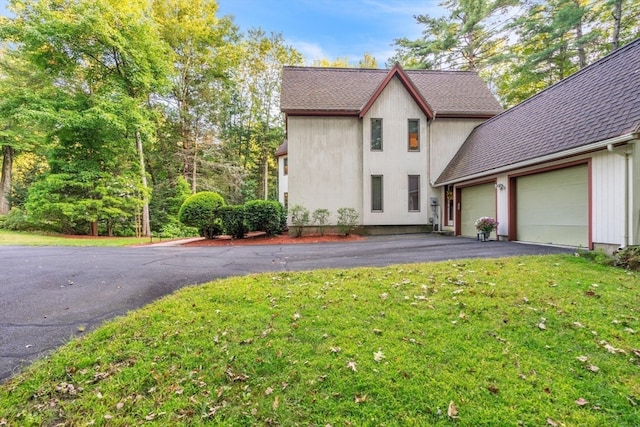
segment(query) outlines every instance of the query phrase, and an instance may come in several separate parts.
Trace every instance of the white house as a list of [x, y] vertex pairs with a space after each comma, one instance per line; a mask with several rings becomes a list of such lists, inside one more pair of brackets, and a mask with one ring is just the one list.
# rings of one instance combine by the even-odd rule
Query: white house
[[336, 211], [343, 207], [354, 208], [359, 212], [361, 224], [369, 229], [416, 230], [440, 226], [442, 219], [442, 190], [431, 186], [474, 127], [501, 111], [500, 105], [475, 73], [465, 72], [406, 71], [396, 65], [390, 70], [296, 67], [284, 67], [283, 74], [281, 108], [287, 115], [288, 205], [302, 205], [310, 211], [323, 208], [333, 212], [331, 222], [336, 223]]
[[413, 231], [424, 226], [451, 230], [457, 235], [476, 237], [475, 220], [482, 216], [493, 216], [500, 222], [496, 235], [502, 239], [611, 250], [625, 245], [640, 244], [640, 149], [637, 143], [640, 129], [640, 38], [505, 112], [476, 74], [464, 72], [407, 71], [397, 66], [390, 70], [331, 69], [284, 67], [281, 106], [287, 117], [288, 204], [299, 204], [310, 210], [325, 208], [334, 212], [341, 207], [357, 208], [363, 227]]

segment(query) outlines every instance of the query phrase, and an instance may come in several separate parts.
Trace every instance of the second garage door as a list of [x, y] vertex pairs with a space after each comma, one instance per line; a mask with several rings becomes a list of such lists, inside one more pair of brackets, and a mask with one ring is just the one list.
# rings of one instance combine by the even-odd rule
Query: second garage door
[[531, 242], [588, 247], [588, 218], [588, 169], [586, 165], [574, 167], [517, 178], [516, 214], [517, 220], [517, 240]]
[[462, 188], [461, 193], [461, 213], [460, 222], [462, 235], [475, 237], [477, 233], [475, 226], [475, 222], [478, 218], [486, 216], [496, 218], [496, 191], [494, 182], [475, 186]]

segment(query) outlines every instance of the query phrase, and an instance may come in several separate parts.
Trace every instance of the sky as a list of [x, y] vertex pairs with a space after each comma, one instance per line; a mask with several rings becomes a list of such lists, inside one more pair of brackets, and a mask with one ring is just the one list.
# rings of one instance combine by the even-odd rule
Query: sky
[[[438, 6], [439, 0], [218, 0], [220, 16], [233, 16], [234, 22], [242, 32], [259, 27], [268, 32], [281, 33], [287, 43], [303, 54], [308, 65], [312, 64], [314, 60], [325, 59], [333, 60], [346, 57], [355, 65], [365, 52], [375, 57], [380, 67], [384, 67], [387, 61], [395, 52], [393, 41], [399, 38], [415, 39], [421, 36], [422, 27], [415, 22], [414, 15], [423, 14], [438, 16], [443, 15], [443, 9]], [[6, 5], [8, 0], [0, 0], [0, 14], [7, 15]]]

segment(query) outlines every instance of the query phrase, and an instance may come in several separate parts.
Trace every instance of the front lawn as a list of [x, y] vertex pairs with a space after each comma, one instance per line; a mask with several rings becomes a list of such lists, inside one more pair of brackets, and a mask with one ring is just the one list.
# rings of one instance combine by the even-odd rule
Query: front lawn
[[[135, 238], [137, 237], [98, 237], [84, 236], [52, 235], [24, 232], [17, 232], [0, 229], [0, 246], [14, 245], [27, 246], [99, 246], [103, 247], [128, 246], [148, 243], [152, 240], [148, 237]], [[156, 237], [153, 242], [159, 241]]]
[[640, 275], [570, 256], [546, 256], [487, 260], [470, 260], [380, 268], [263, 274], [223, 280], [184, 289], [151, 305], [109, 323], [38, 362], [0, 388], [0, 425], [178, 425], [429, 426], [637, 426], [640, 419]]

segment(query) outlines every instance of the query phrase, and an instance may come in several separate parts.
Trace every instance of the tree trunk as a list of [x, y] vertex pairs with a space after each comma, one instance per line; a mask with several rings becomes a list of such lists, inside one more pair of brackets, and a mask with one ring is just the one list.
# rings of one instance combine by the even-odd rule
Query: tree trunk
[[144, 159], [144, 155], [143, 150], [141, 136], [139, 130], [136, 130], [135, 134], [137, 149], [139, 154], [140, 164], [140, 169], [142, 186], [145, 191], [143, 208], [142, 215], [142, 227], [141, 234], [145, 237], [150, 236], [151, 232], [150, 231], [149, 204], [147, 193], [148, 186], [147, 182]]
[[2, 148], [3, 157], [2, 170], [0, 180], [0, 214], [9, 214], [10, 206], [9, 198], [12, 186], [12, 170], [13, 158], [15, 151], [11, 146], [5, 145]]
[[612, 40], [612, 50], [618, 49], [619, 45], [620, 32], [621, 28], [622, 8], [622, 4], [623, 0], [615, 0], [613, 14], [614, 24]]
[[192, 193], [196, 195], [197, 189], [197, 148], [198, 150], [197, 143], [197, 138], [198, 137], [194, 138], [194, 149], [192, 167]]

